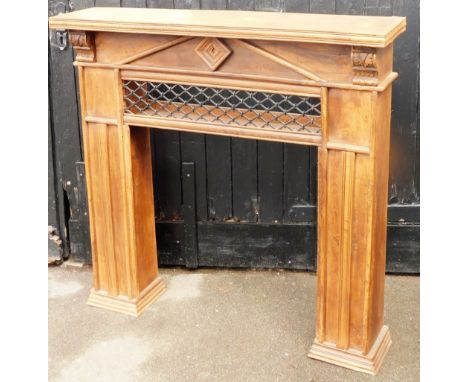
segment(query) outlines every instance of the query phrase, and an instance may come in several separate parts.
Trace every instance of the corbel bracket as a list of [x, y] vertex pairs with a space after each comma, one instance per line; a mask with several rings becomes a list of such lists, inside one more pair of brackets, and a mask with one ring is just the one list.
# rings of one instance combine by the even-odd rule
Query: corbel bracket
[[80, 31], [69, 31], [69, 37], [70, 43], [73, 47], [75, 51], [76, 55], [76, 61], [91, 62], [95, 62], [95, 48], [94, 33], [90, 32]]
[[377, 53], [375, 48], [363, 47], [356, 47], [352, 46], [351, 57], [353, 73], [353, 84], [357, 85], [374, 86], [378, 85], [379, 80], [378, 79]]

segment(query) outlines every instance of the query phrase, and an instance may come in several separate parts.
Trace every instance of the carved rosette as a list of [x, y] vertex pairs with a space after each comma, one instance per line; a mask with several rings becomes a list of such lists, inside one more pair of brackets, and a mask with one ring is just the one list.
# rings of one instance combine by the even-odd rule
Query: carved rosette
[[378, 83], [378, 77], [377, 56], [375, 48], [361, 47], [352, 47], [351, 57], [354, 76], [353, 77], [353, 84], [357, 85], [376, 86]]
[[90, 32], [80, 31], [69, 31], [69, 40], [75, 51], [76, 55], [76, 61], [91, 62], [95, 62], [95, 52], [94, 33]]

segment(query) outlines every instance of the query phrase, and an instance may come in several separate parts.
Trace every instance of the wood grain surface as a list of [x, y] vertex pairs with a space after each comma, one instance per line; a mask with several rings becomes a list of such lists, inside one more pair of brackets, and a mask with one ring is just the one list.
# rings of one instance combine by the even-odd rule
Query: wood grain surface
[[[248, 27], [250, 38], [258, 38], [261, 30], [271, 41], [244, 40], [239, 32], [247, 21], [254, 22], [259, 14], [246, 13], [242, 21], [231, 19], [233, 13], [218, 15], [217, 32], [208, 23], [211, 12], [191, 12], [159, 11], [160, 21], [154, 22], [157, 12], [144, 15], [133, 10], [126, 14], [103, 9], [68, 14], [63, 27], [78, 28], [71, 41], [77, 52], [75, 65], [79, 68], [80, 92], [94, 268], [94, 286], [88, 304], [137, 316], [164, 291], [164, 286], [158, 275], [157, 250], [155, 229], [150, 128], [211, 134], [206, 141], [209, 178], [206, 191], [217, 195], [208, 206], [208, 215], [221, 213], [233, 220], [257, 221], [257, 200], [243, 205], [233, 193], [251, 193], [256, 186], [254, 178], [243, 179], [239, 167], [229, 166], [233, 156], [242, 167], [258, 168], [255, 140], [232, 145], [228, 137], [298, 143], [283, 152], [285, 162], [284, 193], [293, 220], [300, 220], [300, 207], [293, 199], [301, 182], [310, 183], [310, 161], [303, 160], [306, 145], [318, 145], [318, 283], [316, 335], [309, 357], [372, 374], [377, 372], [391, 343], [390, 335], [383, 318], [390, 133], [391, 85], [396, 76], [392, 71], [392, 40], [400, 31], [397, 25], [404, 25], [404, 19], [386, 18], [343, 18], [336, 16], [285, 17], [273, 28], [276, 16], [268, 17], [254, 29]], [[275, 125], [265, 128], [251, 122], [234, 127], [234, 115], [256, 113], [267, 123], [275, 116], [274, 105], [267, 110], [258, 106], [233, 106], [215, 123], [199, 121], [199, 108], [222, 114], [221, 106], [211, 107], [206, 96], [185, 100], [174, 88], [161, 99], [153, 85], [157, 83], [191, 85], [200, 91], [200, 86], [258, 92], [271, 90], [273, 94], [287, 95], [291, 93], [308, 97], [319, 97], [321, 102], [319, 125], [312, 133], [292, 131], [294, 111], [285, 111], [285, 131]], [[286, 43], [276, 33], [283, 25], [283, 33], [331, 34], [323, 44], [291, 40]], [[128, 33], [142, 32], [149, 24], [156, 32], [165, 25], [166, 31], [179, 30], [175, 37], [132, 35]], [[386, 39], [378, 49], [371, 40], [362, 40], [350, 47], [349, 41], [365, 32]], [[195, 205], [195, 183], [184, 180], [186, 208]], [[102, 20], [105, 13], [104, 23], [115, 25], [122, 38], [116, 39], [115, 34], [93, 30]], [[192, 237], [191, 253], [195, 257], [194, 230], [184, 230], [185, 237]], [[185, 175], [195, 174], [194, 164], [185, 164]], [[305, 23], [319, 19], [313, 33]], [[223, 28], [235, 34], [236, 38], [227, 41]], [[310, 203], [310, 190], [300, 196], [303, 202]], [[177, 145], [165, 147], [178, 157]], [[204, 40], [200, 37], [214, 34], [216, 39]], [[338, 36], [349, 38], [337, 46]], [[258, 72], [250, 71], [248, 65], [260, 67]], [[172, 116], [174, 110], [182, 110], [182, 116]], [[191, 267], [198, 263], [198, 258], [189, 261]], [[194, 211], [191, 216], [193, 226], [196, 220]], [[125, 87], [124, 80], [135, 81]], [[149, 106], [153, 113], [144, 113]], [[172, 194], [177, 199], [185, 196]]]
[[104, 8], [97, 7], [55, 16], [49, 19], [49, 27], [57, 29], [76, 29], [80, 30], [118, 32], [122, 33], [161, 34], [234, 38], [254, 38], [271, 40], [317, 42], [331, 44], [357, 45], [377, 47], [384, 47], [392, 43], [395, 38], [405, 30], [406, 25], [405, 18], [399, 17], [324, 15], [293, 13], [282, 14], [267, 12], [220, 11], [202, 10], [145, 9], [131, 8]]

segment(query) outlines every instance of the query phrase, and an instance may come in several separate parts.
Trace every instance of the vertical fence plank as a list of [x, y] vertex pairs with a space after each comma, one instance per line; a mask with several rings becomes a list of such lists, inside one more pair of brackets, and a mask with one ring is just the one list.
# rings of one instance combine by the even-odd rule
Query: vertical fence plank
[[327, 0], [310, 0], [310, 5], [309, 5], [311, 14], [312, 13], [321, 14], [334, 14], [335, 12], [335, 1]]
[[174, 0], [174, 7], [178, 9], [200, 9], [200, 0]]
[[147, 7], [150, 8], [166, 8], [170, 9], [174, 8], [174, 0], [147, 0]]
[[121, 2], [121, 6], [123, 7], [138, 8], [145, 8], [146, 6], [146, 0], [122, 0]]
[[318, 152], [317, 147], [311, 147], [309, 151], [309, 156], [310, 154], [309, 161], [310, 165], [309, 178], [309, 201], [311, 205], [316, 206], [317, 204], [317, 189], [318, 179], [317, 175], [318, 157]]
[[153, 167], [155, 182], [155, 189], [157, 218], [161, 220], [181, 220], [182, 216], [182, 195], [181, 172], [180, 141], [180, 133], [172, 131], [153, 130], [152, 138], [153, 158]]
[[258, 219], [258, 206], [257, 183], [257, 142], [254, 140], [240, 139], [232, 139], [232, 183], [233, 205], [233, 216], [235, 220], [246, 222], [256, 222]]
[[394, 47], [394, 70], [399, 73], [399, 78], [394, 84], [392, 98], [393, 109], [392, 120], [390, 158], [390, 179], [389, 202], [400, 204], [419, 203], [419, 74], [419, 2], [393, 0], [393, 15], [398, 16], [407, 16], [407, 31], [396, 40]]
[[363, 14], [371, 16], [391, 16], [393, 13], [393, 8], [392, 4], [393, 0], [366, 0], [364, 7], [364, 10]]
[[255, 10], [258, 11], [274, 11], [279, 12], [284, 11], [284, 0], [255, 0]]
[[214, 10], [219, 9], [226, 9], [227, 7], [227, 0], [201, 0], [201, 8], [204, 9], [210, 9]]
[[186, 267], [194, 269], [198, 267], [198, 241], [197, 234], [196, 211], [196, 187], [195, 183], [196, 175], [195, 164], [192, 162], [182, 162], [182, 179], [184, 198], [183, 208], [184, 212], [184, 242], [183, 249]]
[[281, 223], [283, 219], [283, 151], [284, 146], [282, 143], [258, 141], [258, 182], [259, 204], [259, 220], [263, 223]]
[[291, 144], [285, 144], [284, 149], [284, 222], [303, 221], [308, 221], [307, 217], [302, 218], [295, 215], [295, 210], [299, 207], [310, 207], [310, 148], [304, 146]]
[[69, 3], [71, 12], [72, 11], [74, 11], [88, 8], [96, 6], [95, 5], [95, 0], [70, 0]]
[[232, 185], [231, 181], [232, 177], [231, 170], [231, 142], [230, 138], [218, 136], [206, 135], [206, 142], [207, 172], [207, 188], [208, 210], [208, 216], [210, 220], [216, 220], [220, 221], [232, 218]]
[[78, 258], [86, 263], [91, 263], [91, 248], [89, 222], [87, 193], [84, 162], [76, 162], [76, 173], [77, 185], [74, 191], [77, 204], [74, 215], [69, 218], [69, 226], [70, 236], [74, 239], [70, 241], [71, 254], [74, 254], [75, 260]]
[[[56, 45], [56, 31], [49, 30], [49, 52], [50, 74], [49, 79], [51, 120], [53, 129], [53, 137], [56, 183], [59, 218], [59, 230], [62, 238], [66, 244], [64, 250], [65, 256], [70, 255], [69, 243], [80, 241], [81, 237], [75, 237], [68, 227], [70, 216], [77, 216], [79, 205], [75, 191], [77, 187], [76, 169], [75, 163], [82, 160], [80, 130], [78, 114], [78, 103], [73, 64], [73, 52], [70, 46], [61, 51]], [[68, 2], [56, 1], [49, 1], [49, 16], [69, 11]], [[80, 260], [81, 253], [70, 253], [76, 260]]]
[[233, 10], [254, 10], [255, 6], [255, 0], [227, 0], [227, 3], [228, 9]]
[[[182, 162], [194, 162], [196, 170], [195, 178], [197, 193], [196, 191], [197, 220], [202, 221], [207, 221], [207, 183], [206, 160], [206, 142], [205, 144], [206, 137], [204, 134], [190, 133], [181, 133], [181, 158]], [[183, 198], [185, 201], [185, 197], [183, 194]]]
[[98, 7], [120, 7], [121, 5], [120, 0], [95, 0], [95, 6]]
[[53, 129], [51, 121], [51, 115], [50, 108], [49, 106], [48, 121], [48, 225], [58, 228], [59, 222], [57, 207], [57, 197], [56, 178], [54, 165], [55, 163], [54, 146]]
[[309, 12], [309, 3], [308, 1], [300, 0], [284, 0], [285, 7], [285, 11], [288, 12]]
[[336, 14], [355, 15], [363, 15], [364, 13], [365, 4], [365, 0], [337, 0], [335, 1], [336, 5]]

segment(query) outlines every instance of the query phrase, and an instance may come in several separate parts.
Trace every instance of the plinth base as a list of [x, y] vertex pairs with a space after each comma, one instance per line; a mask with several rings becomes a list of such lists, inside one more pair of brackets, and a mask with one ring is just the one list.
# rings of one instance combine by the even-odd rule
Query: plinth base
[[323, 343], [319, 343], [315, 340], [309, 352], [308, 357], [326, 362], [369, 374], [376, 375], [391, 344], [390, 334], [387, 326], [383, 326], [374, 344], [368, 354], [364, 355], [354, 349], [344, 350], [338, 349], [332, 345], [328, 345]]
[[106, 309], [126, 314], [137, 317], [153, 302], [164, 292], [166, 288], [164, 283], [160, 277], [158, 277], [146, 288], [145, 288], [137, 299], [129, 299], [124, 296], [109, 296], [107, 292], [103, 291], [97, 291], [92, 289], [89, 297], [87, 301], [87, 304], [92, 306]]

